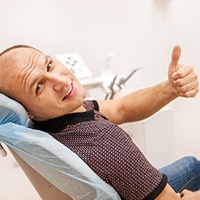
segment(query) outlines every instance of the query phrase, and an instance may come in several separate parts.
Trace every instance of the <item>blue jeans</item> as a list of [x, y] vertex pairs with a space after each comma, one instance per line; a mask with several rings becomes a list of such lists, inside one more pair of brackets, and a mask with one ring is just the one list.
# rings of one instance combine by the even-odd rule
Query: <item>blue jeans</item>
[[160, 169], [159, 171], [168, 176], [168, 182], [171, 187], [176, 191], [174, 192], [180, 192], [184, 189], [189, 189], [187, 190], [195, 191], [200, 189], [200, 161], [198, 161], [195, 157], [189, 156], [188, 157], [184, 157], [169, 165]]

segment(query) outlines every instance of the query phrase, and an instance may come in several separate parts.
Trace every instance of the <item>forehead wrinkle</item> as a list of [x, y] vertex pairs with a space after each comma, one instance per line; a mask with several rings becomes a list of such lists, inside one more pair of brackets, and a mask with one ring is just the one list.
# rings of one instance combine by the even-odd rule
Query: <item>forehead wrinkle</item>
[[[43, 54], [39, 54], [39, 55], [35, 61], [36, 65], [35, 63], [35, 68], [33, 70], [35, 69], [37, 65], [41, 65], [42, 63], [41, 70], [44, 66], [45, 69], [48, 62], [49, 56], [45, 55], [43, 57]], [[33, 76], [33, 77], [30, 84], [28, 86], [28, 90], [30, 94], [32, 90], [32, 88], [38, 81], [39, 77], [37, 76], [38, 74], [35, 76]], [[39, 62], [40, 57], [42, 57], [42, 62]], [[41, 76], [40, 77], [41, 79]]]
[[26, 65], [24, 65], [23, 69], [21, 71], [18, 76], [17, 80], [17, 84], [22, 86], [23, 89], [24, 87], [24, 93], [26, 90], [26, 88], [30, 88], [29, 85], [30, 85], [27, 81], [32, 74], [32, 73], [35, 69], [37, 65], [37, 62], [39, 58], [38, 52], [32, 52], [29, 57]]

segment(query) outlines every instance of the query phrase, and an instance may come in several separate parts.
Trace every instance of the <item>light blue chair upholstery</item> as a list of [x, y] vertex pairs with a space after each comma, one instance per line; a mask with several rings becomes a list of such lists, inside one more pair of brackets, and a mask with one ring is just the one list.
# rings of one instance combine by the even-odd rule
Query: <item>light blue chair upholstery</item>
[[[47, 133], [42, 131], [35, 130], [27, 128], [28, 118], [26, 111], [20, 104], [0, 93], [0, 139], [16, 156], [20, 158], [41, 176], [38, 180], [41, 185], [41, 177], [54, 185], [57, 191], [61, 191], [62, 195], [66, 194], [66, 200], [68, 195], [72, 199], [79, 200], [120, 200], [119, 196], [115, 190], [96, 175], [76, 154], [56, 140]], [[45, 198], [43, 194], [42, 199], [46, 199], [50, 200], [52, 195], [45, 192]], [[52, 198], [61, 200], [65, 198], [59, 198], [58, 196]], [[37, 180], [35, 180], [36, 184], [37, 185]], [[29, 173], [30, 177], [31, 173]]]

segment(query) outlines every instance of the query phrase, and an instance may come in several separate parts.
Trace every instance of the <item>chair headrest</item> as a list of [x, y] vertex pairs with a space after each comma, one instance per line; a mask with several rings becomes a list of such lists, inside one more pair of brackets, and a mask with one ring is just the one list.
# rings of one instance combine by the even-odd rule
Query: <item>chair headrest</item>
[[14, 100], [10, 98], [5, 95], [0, 93], [0, 125], [3, 124], [11, 122], [16, 124], [21, 125], [27, 126], [28, 124], [28, 118], [29, 120], [27, 113], [25, 109], [21, 104]]

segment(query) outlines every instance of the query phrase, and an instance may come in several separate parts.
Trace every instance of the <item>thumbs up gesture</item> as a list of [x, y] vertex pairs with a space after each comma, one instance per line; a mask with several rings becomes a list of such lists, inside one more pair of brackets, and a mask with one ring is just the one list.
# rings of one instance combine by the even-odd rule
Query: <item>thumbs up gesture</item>
[[173, 49], [171, 59], [171, 61], [169, 65], [168, 74], [168, 79], [171, 85], [174, 92], [177, 96], [185, 97], [189, 98], [190, 97], [195, 97], [199, 90], [199, 86], [198, 77], [194, 70], [192, 66], [184, 65], [179, 64], [179, 60], [181, 55], [181, 50], [180, 46], [176, 45]]

